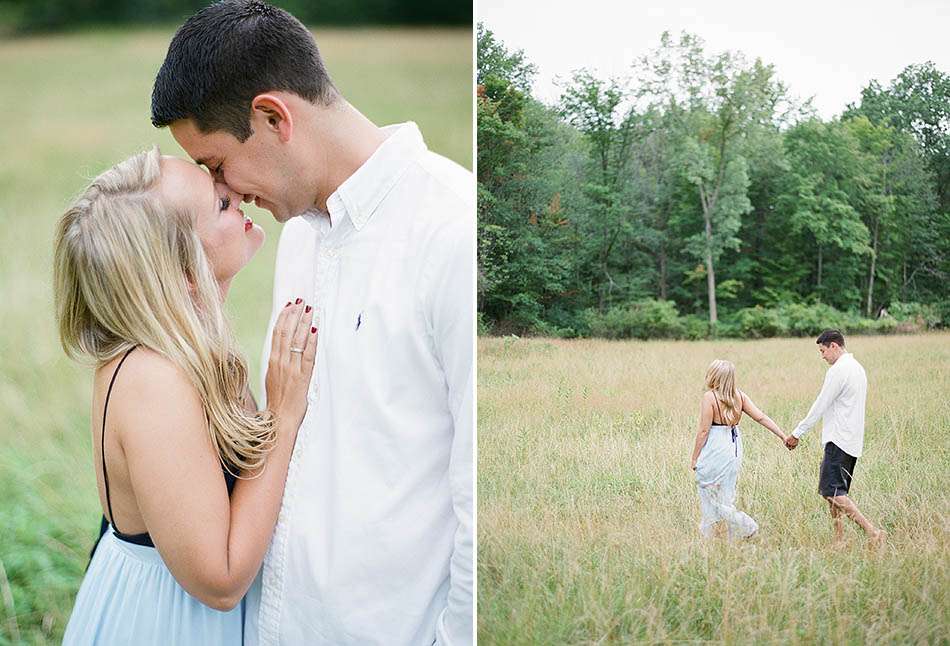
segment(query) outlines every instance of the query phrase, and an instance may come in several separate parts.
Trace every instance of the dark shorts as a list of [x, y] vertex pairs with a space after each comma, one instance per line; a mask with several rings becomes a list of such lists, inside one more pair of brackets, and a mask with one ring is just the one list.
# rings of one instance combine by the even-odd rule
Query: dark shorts
[[829, 442], [824, 445], [824, 456], [820, 466], [819, 493], [825, 497], [830, 497], [848, 494], [856, 464], [857, 458], [846, 453], [833, 443]]

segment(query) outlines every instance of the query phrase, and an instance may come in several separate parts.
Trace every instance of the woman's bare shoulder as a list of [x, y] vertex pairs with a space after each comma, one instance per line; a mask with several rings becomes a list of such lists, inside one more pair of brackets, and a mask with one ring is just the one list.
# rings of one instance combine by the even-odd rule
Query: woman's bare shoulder
[[[123, 362], [115, 383], [110, 403], [110, 417], [115, 414], [115, 420], [123, 431], [147, 426], [140, 423], [130, 424], [134, 420], [140, 421], [151, 416], [160, 416], [164, 418], [185, 416], [202, 418], [203, 410], [199, 394], [182, 368], [167, 357], [149, 348], [137, 347]], [[113, 366], [105, 365], [109, 375], [114, 374], [116, 361]]]
[[123, 390], [141, 390], [148, 391], [153, 389], [149, 386], [174, 387], [191, 384], [184, 371], [169, 358], [149, 348], [138, 346], [123, 359], [124, 353], [97, 368], [97, 376], [101, 378], [105, 377], [111, 380], [112, 376], [116, 376], [115, 388], [119, 387], [122, 381]]

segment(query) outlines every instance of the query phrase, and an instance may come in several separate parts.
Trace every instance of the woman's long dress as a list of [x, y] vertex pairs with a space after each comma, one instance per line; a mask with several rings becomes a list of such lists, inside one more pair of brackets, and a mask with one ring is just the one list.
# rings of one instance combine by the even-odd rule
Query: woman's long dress
[[725, 520], [730, 538], [742, 538], [750, 536], [757, 531], [758, 526], [755, 520], [735, 507], [737, 482], [743, 457], [742, 439], [738, 425], [714, 424], [711, 427], [705, 444], [698, 458], [695, 471], [702, 517], [699, 528], [704, 537], [711, 538], [715, 524]]

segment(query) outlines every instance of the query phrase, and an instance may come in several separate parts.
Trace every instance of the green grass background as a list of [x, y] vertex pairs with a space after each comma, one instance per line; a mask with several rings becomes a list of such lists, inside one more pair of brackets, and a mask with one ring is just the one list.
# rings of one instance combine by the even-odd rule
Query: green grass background
[[[149, 121], [150, 90], [174, 28], [141, 30], [111, 30], [0, 41], [0, 190], [0, 412], [0, 617], [0, 643], [59, 643], [98, 526], [99, 508], [91, 459], [90, 408], [91, 372], [67, 361], [56, 338], [51, 288], [52, 233], [56, 221], [70, 201], [100, 170], [157, 142], [165, 154], [184, 155], [166, 130], [154, 130]], [[430, 148], [472, 168], [472, 31], [465, 29], [314, 29], [317, 41], [337, 86], [354, 105], [379, 125], [416, 120]], [[267, 243], [255, 259], [236, 279], [229, 294], [229, 307], [236, 330], [255, 376], [269, 310], [274, 256], [280, 229], [268, 213], [247, 205], [248, 213], [267, 230]]]
[[746, 418], [741, 422], [745, 452], [736, 505], [759, 521], [759, 535], [745, 542], [703, 541], [698, 534], [699, 508], [693, 472], [689, 468], [706, 368], [715, 357], [735, 362], [739, 386], [788, 433], [803, 416], [819, 391], [826, 368], [812, 339], [775, 339], [759, 341], [657, 342], [481, 338], [478, 359], [478, 632], [480, 645], [669, 643], [782, 644], [947, 644], [950, 633], [950, 441], [950, 332], [913, 336], [855, 337], [847, 343], [869, 375], [865, 452], [857, 464], [852, 494], [864, 514], [891, 533], [885, 550], [869, 551], [861, 531], [847, 521], [844, 546], [834, 548], [827, 504], [816, 494], [821, 453], [820, 428], [814, 429], [792, 453], [765, 429]]

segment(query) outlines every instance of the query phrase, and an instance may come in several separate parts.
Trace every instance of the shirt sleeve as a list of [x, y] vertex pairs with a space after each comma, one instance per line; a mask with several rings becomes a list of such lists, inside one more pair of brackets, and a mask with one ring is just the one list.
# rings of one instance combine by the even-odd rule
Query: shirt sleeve
[[817, 398], [809, 410], [806, 416], [796, 427], [792, 434], [795, 438], [800, 438], [811, 429], [824, 414], [840, 392], [843, 383], [840, 373], [832, 368], [827, 371], [822, 388]]
[[444, 372], [454, 429], [449, 461], [449, 482], [454, 512], [458, 521], [449, 567], [450, 581], [446, 607], [439, 617], [436, 630], [436, 643], [445, 646], [459, 646], [473, 644], [473, 591], [474, 569], [473, 544], [474, 399], [475, 381], [474, 346], [475, 327], [474, 276], [474, 223], [466, 217], [464, 222], [452, 224], [436, 236], [435, 246], [439, 258], [429, 266], [432, 278], [428, 310], [430, 327], [436, 355]]

